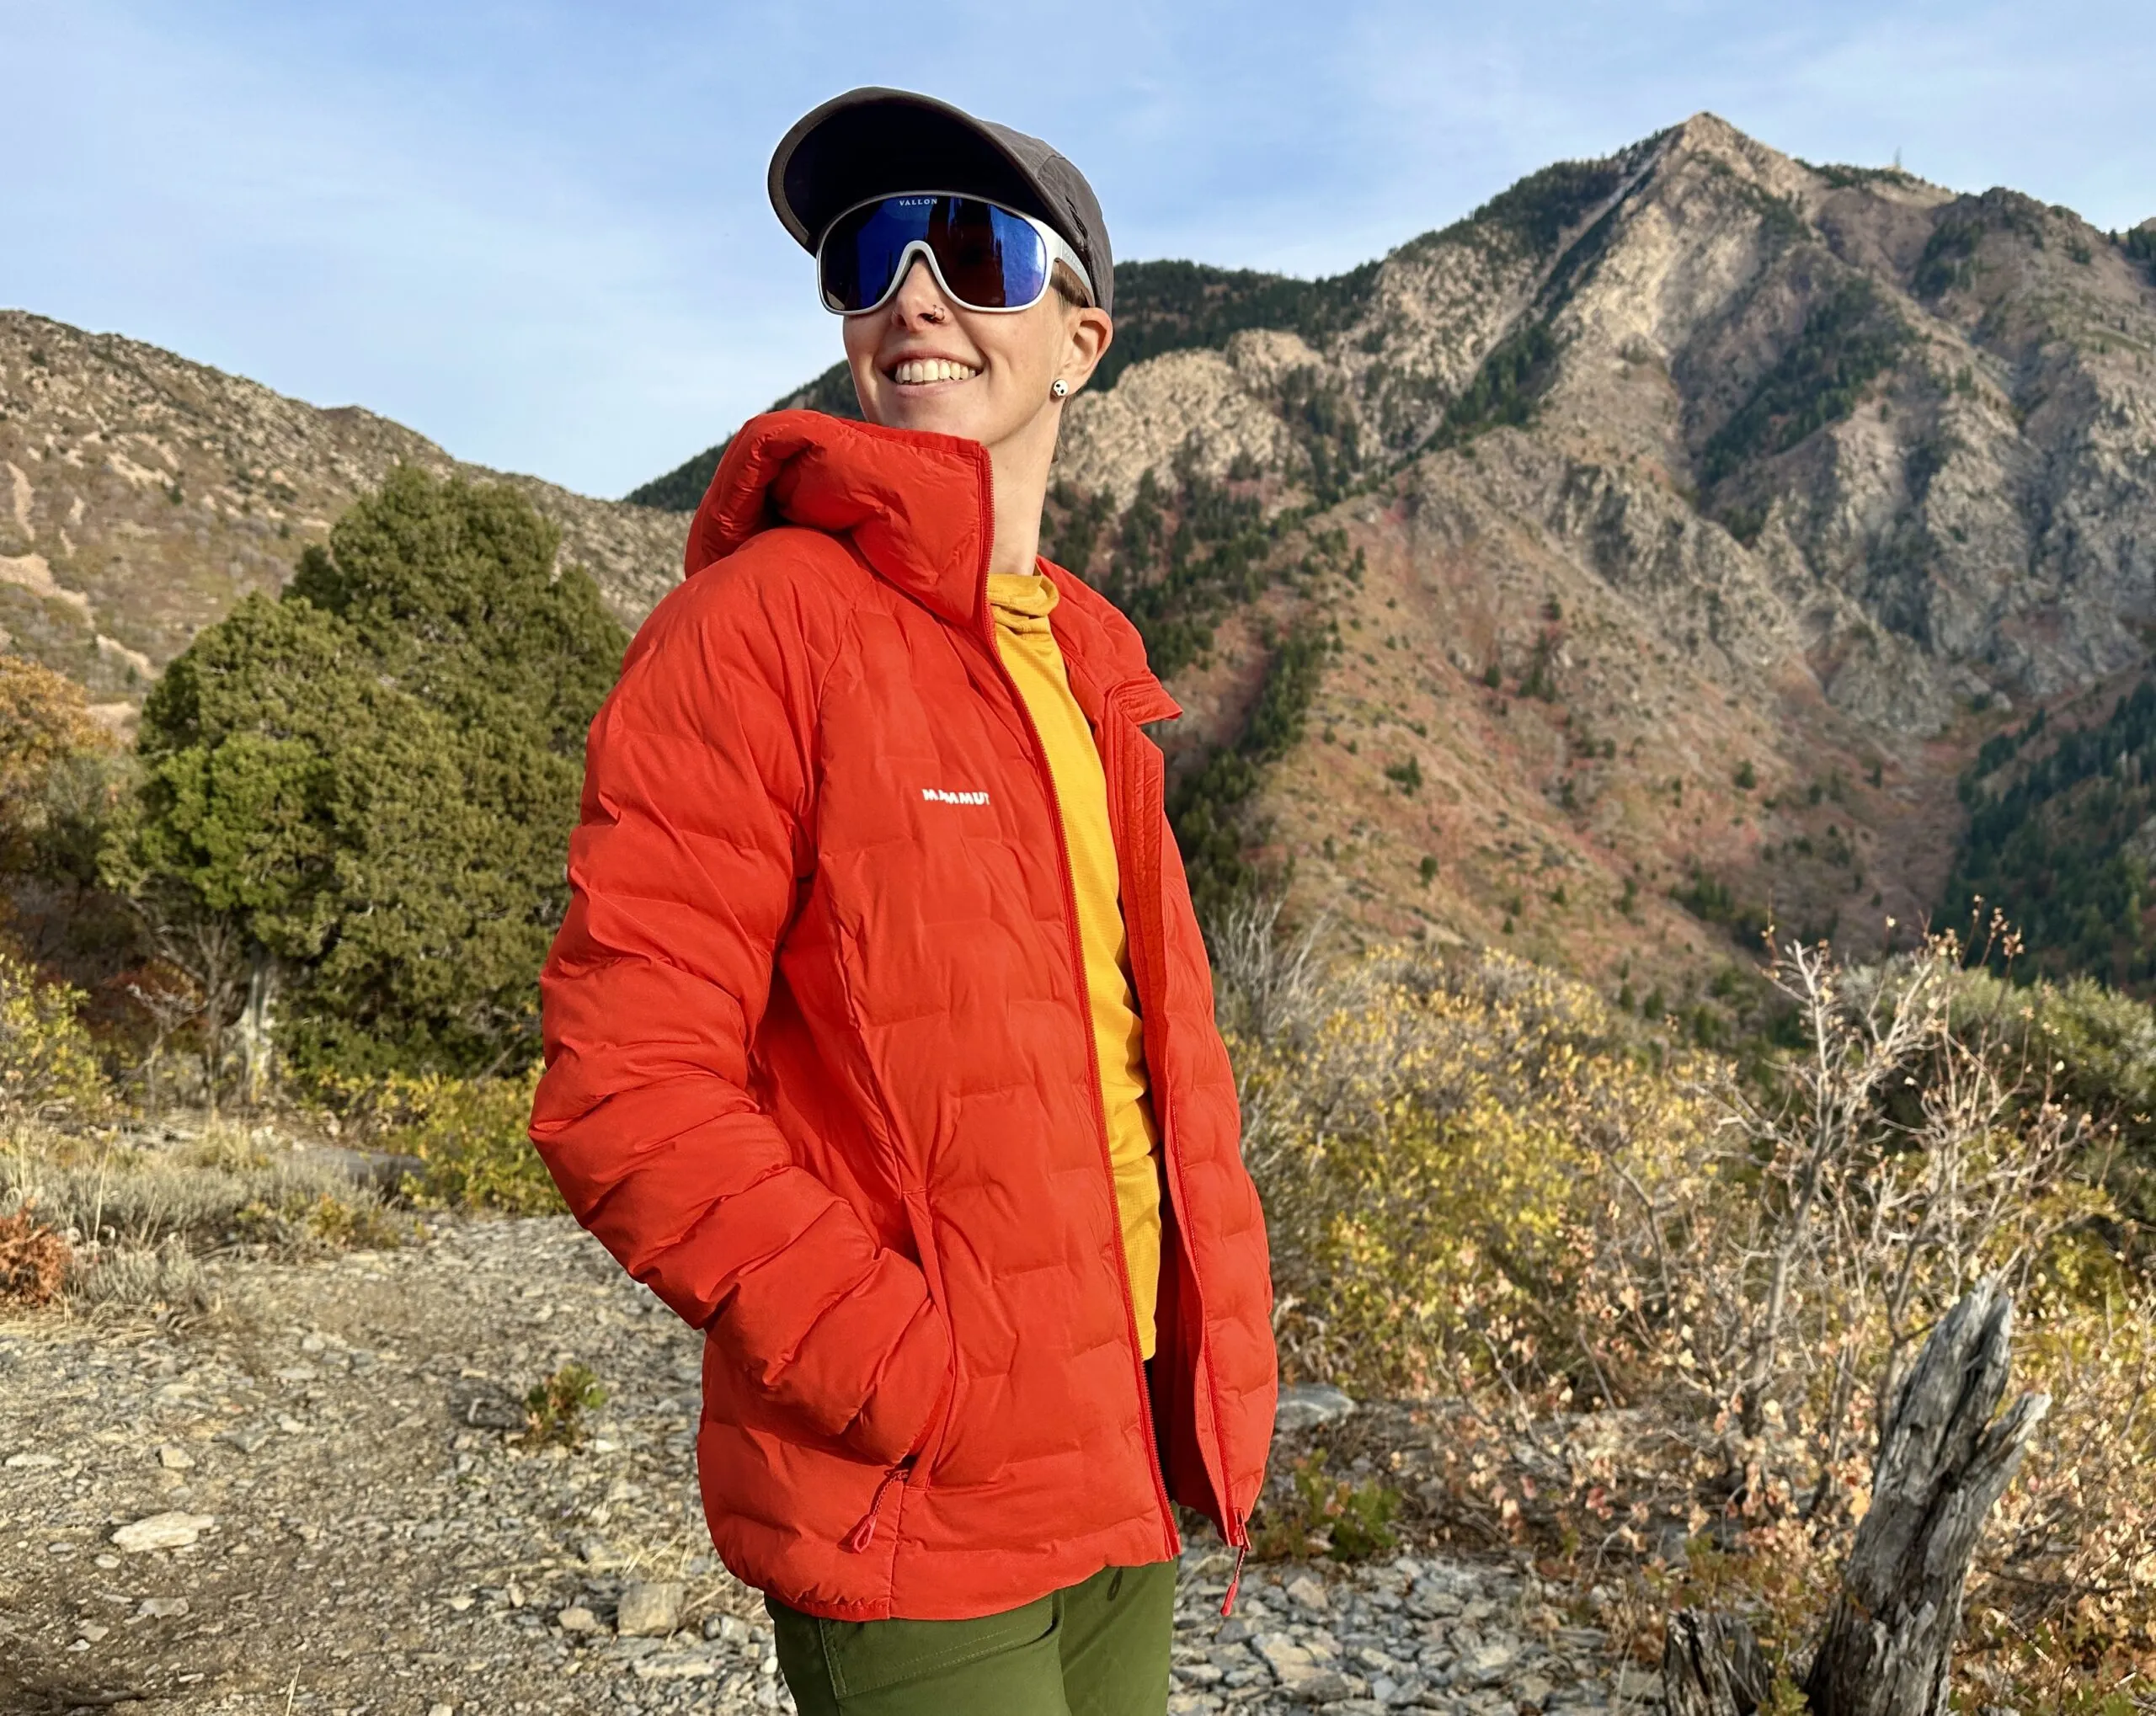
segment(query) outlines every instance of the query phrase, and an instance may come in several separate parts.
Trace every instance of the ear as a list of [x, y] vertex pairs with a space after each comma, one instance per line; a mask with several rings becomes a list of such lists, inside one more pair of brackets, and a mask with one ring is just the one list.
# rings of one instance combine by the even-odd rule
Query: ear
[[1074, 395], [1085, 386], [1113, 341], [1113, 322], [1106, 312], [1094, 306], [1070, 306], [1064, 318], [1064, 352], [1057, 372], [1068, 384]]

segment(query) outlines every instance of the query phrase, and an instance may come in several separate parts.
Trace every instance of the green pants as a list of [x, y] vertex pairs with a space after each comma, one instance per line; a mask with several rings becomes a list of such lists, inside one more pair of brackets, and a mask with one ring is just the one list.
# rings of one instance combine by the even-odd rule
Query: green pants
[[1081, 1582], [1011, 1611], [972, 1620], [837, 1622], [805, 1615], [766, 1596], [780, 1666], [802, 1716], [1163, 1716], [1167, 1697], [1177, 1563], [1166, 1561], [1139, 1567], [1107, 1568]]

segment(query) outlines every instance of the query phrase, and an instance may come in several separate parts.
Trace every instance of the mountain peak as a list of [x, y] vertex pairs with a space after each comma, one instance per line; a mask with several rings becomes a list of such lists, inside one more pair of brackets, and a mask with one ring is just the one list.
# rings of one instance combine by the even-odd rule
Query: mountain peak
[[[2114, 245], [2071, 216], [2007, 191], [1963, 197], [1897, 170], [1803, 163], [1703, 112], [1602, 160], [1556, 163], [1495, 194], [1470, 216], [1325, 280], [1158, 261], [1118, 269], [1118, 362], [1067, 408], [1047, 550], [1129, 610], [1191, 717], [1169, 743], [1181, 779], [1255, 706], [1280, 637], [1335, 637], [1304, 726], [1281, 725], [1245, 830], [1294, 866], [1297, 891], [1385, 933], [1488, 939], [1579, 970], [1731, 954], [1721, 925], [1769, 921], [1863, 946], [1887, 914], [1915, 923], [1940, 903], [1962, 819], [1955, 776], [1980, 744], [2036, 709], [2091, 708], [2148, 658], [2140, 625], [2156, 607], [2147, 424], [2156, 420], [2156, 221]], [[355, 407], [324, 412], [146, 347], [0, 314], [0, 624], [21, 649], [122, 696], [247, 590], [280, 587], [301, 547], [396, 461], [462, 469], [421, 437]], [[716, 463], [716, 449], [620, 507], [520, 480], [628, 619], [674, 582], [683, 521]], [[842, 366], [794, 397], [825, 410], [851, 408]]]

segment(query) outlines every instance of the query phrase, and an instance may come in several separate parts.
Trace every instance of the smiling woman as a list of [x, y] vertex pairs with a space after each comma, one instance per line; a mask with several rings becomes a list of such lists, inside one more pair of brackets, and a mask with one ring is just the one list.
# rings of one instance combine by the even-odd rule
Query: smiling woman
[[972, 308], [942, 287], [932, 250], [905, 260], [905, 273], [879, 306], [846, 317], [845, 351], [865, 418], [873, 424], [959, 436], [988, 449], [995, 484], [993, 573], [1030, 574], [1035, 571], [1039, 524], [1065, 401], [1087, 381], [1113, 336], [1111, 322], [1063, 264], [1075, 292], [1045, 289], [1056, 277], [1049, 267], [1040, 269], [1043, 287], [1026, 306]]
[[1112, 338], [1113, 264], [1101, 211], [1082, 176], [1043, 143], [922, 97], [871, 88], [826, 103], [787, 134], [770, 173], [774, 207], [818, 267], [865, 423], [796, 410], [753, 419], [730, 444], [689, 533], [686, 581], [647, 622], [591, 734], [570, 909], [544, 979], [548, 1069], [536, 1099], [532, 1138], [579, 1218], [707, 1339], [698, 1466], [712, 1540], [733, 1571], [766, 1592], [786, 1678], [807, 1716], [1073, 1716], [1165, 1711], [1181, 1501], [1242, 1551], [1270, 1442], [1277, 1377], [1264, 1220], [1241, 1155], [1235, 1081], [1214, 1020], [1208, 961], [1163, 806], [1163, 759], [1142, 725], [1177, 714], [1129, 620], [1078, 578], [1038, 557], [1041, 512], [1065, 402], [1091, 378]]

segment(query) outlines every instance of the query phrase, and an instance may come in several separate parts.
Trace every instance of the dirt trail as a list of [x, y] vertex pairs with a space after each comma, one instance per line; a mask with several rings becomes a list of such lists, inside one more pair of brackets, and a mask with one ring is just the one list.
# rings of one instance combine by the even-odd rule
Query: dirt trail
[[[697, 1340], [567, 1219], [438, 1223], [413, 1247], [293, 1265], [227, 1260], [211, 1266], [221, 1309], [193, 1316], [30, 1314], [0, 1324], [0, 1712], [16, 1716], [109, 1709], [419, 1716], [788, 1709], [759, 1599], [717, 1565], [696, 1503], [691, 1435], [697, 1407]], [[1509, 1715], [1528, 1707], [1588, 1716], [1630, 1690], [1599, 1679], [1591, 1637], [1531, 1636], [1532, 1596], [1505, 1570], [1408, 1558], [1357, 1571], [1254, 1569], [1233, 1622], [1217, 1616], [1226, 1556], [1210, 1538], [1186, 1552], [1172, 1711], [1424, 1708]], [[504, 1433], [522, 1425], [522, 1392], [566, 1360], [590, 1365], [610, 1394], [579, 1451], [528, 1450]], [[684, 1600], [670, 1637], [617, 1637], [617, 1605], [627, 1587], [677, 1583]], [[184, 1543], [130, 1551], [114, 1534], [147, 1520]]]

